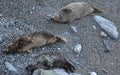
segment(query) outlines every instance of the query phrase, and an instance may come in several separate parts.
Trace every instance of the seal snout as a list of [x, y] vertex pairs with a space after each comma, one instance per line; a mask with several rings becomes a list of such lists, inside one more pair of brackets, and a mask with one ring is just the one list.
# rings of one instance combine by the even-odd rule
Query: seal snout
[[53, 14], [51, 17], [51, 20], [54, 20], [55, 16]]

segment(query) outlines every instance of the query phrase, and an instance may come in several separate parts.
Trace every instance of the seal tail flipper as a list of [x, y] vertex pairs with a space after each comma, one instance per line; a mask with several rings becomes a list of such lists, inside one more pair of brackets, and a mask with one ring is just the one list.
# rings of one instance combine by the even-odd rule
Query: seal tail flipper
[[67, 71], [65, 72], [71, 73], [75, 72], [75, 68], [71, 63], [67, 62], [66, 62], [63, 67], [65, 67], [63, 68]]
[[103, 13], [104, 11], [104, 10], [98, 7], [94, 6], [93, 7], [94, 10], [93, 13]]
[[67, 39], [63, 37], [59, 36], [56, 35], [57, 41], [65, 43], [67, 42]]
[[33, 71], [37, 69], [37, 66], [35, 65], [29, 64], [31, 65], [29, 65], [25, 68], [28, 73], [28, 75], [32, 75], [33, 72], [35, 72]]

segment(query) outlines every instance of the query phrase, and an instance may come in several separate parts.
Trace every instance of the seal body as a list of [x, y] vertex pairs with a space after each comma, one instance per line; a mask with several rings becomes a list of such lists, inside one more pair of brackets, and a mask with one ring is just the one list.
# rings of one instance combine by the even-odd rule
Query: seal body
[[16, 39], [11, 43], [9, 44], [5, 50], [6, 53], [11, 53], [22, 52], [26, 52], [24, 51], [30, 52], [30, 49], [33, 47], [37, 47], [42, 46], [53, 43], [58, 42], [66, 42], [68, 41], [64, 38], [56, 35], [54, 35], [51, 33], [44, 31], [36, 31], [32, 33], [27, 33], [22, 35]]
[[72, 22], [74, 20], [82, 17], [92, 13], [95, 12], [102, 12], [102, 9], [101, 9], [94, 7], [93, 7], [89, 4], [85, 2], [73, 2], [75, 3], [71, 3], [61, 8], [58, 12], [54, 13], [51, 17], [52, 20], [59, 22]]
[[29, 74], [33, 73], [34, 70], [41, 69], [48, 70], [57, 69], [55, 68], [63, 69], [67, 72], [70, 73], [75, 71], [75, 66], [74, 68], [73, 64], [70, 63], [69, 60], [68, 60], [63, 56], [65, 55], [61, 55], [59, 52], [47, 51], [49, 52], [44, 52], [34, 57], [32, 63], [31, 61], [31, 65], [30, 63], [26, 68], [26, 70], [27, 70]]

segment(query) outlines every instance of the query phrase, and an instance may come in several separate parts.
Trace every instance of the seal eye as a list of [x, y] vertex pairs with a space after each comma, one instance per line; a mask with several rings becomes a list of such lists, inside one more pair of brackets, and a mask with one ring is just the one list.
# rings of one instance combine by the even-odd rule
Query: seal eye
[[64, 8], [63, 10], [62, 8], [63, 14], [73, 13], [72, 12], [74, 11], [72, 9], [68, 8]]

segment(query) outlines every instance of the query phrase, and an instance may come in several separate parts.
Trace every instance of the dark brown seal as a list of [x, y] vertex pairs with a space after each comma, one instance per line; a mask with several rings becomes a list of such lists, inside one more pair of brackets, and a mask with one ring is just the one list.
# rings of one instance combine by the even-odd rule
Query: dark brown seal
[[4, 52], [9, 53], [23, 52], [28, 51], [26, 52], [31, 52], [31, 50], [30, 49], [34, 47], [42, 46], [53, 43], [58, 42], [66, 42], [68, 41], [64, 38], [56, 35], [54, 35], [51, 33], [44, 31], [36, 31], [32, 33], [27, 33], [22, 35], [16, 39], [11, 43], [7, 46]]
[[75, 71], [75, 66], [74, 68], [73, 64], [69, 63], [71, 62], [65, 58], [63, 54], [62, 56], [59, 52], [54, 52], [50, 51], [48, 52], [44, 52], [34, 57], [32, 64], [30, 64], [26, 67], [26, 71], [27, 70], [29, 74], [32, 74], [34, 70], [39, 69], [49, 70], [57, 68], [62, 69], [63, 69], [67, 72], [70, 73]]

